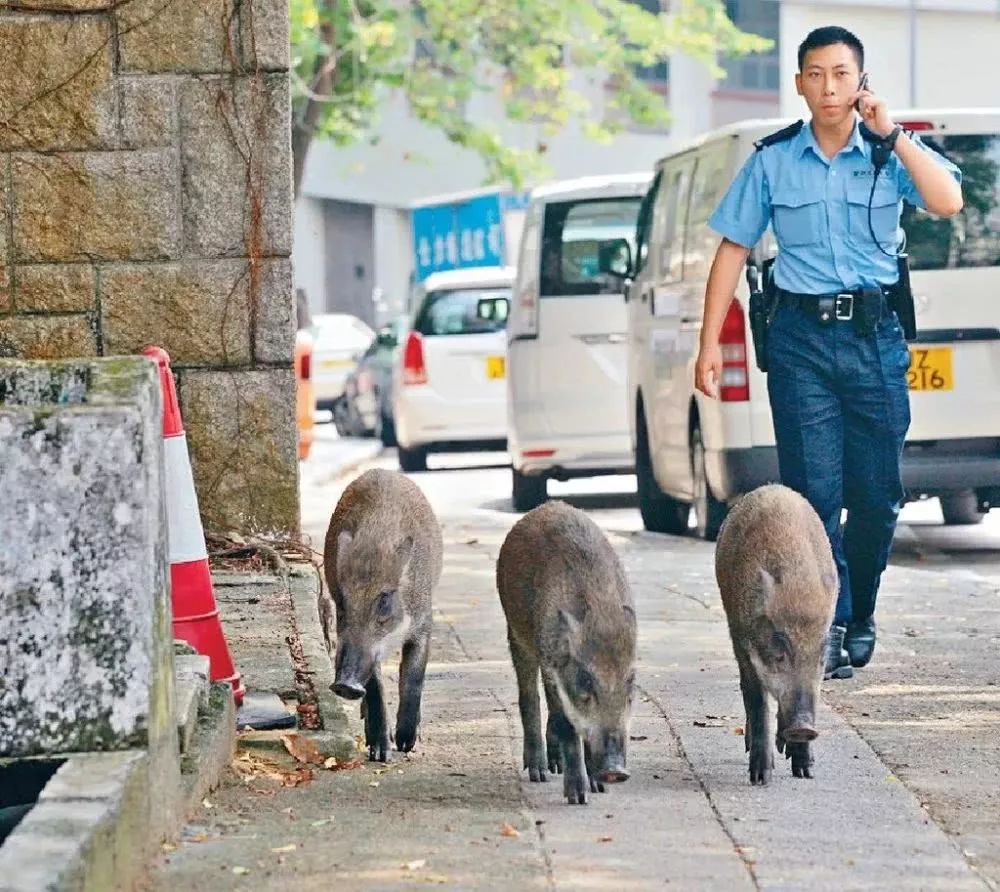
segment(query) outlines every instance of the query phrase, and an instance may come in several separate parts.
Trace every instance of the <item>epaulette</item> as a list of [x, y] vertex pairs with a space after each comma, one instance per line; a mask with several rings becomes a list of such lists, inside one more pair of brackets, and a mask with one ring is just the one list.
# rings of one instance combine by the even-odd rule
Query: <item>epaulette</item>
[[759, 151], [764, 148], [782, 142], [787, 141], [798, 135], [804, 125], [804, 121], [800, 119], [792, 124], [787, 126], [776, 132], [761, 138], [754, 143], [756, 151]]

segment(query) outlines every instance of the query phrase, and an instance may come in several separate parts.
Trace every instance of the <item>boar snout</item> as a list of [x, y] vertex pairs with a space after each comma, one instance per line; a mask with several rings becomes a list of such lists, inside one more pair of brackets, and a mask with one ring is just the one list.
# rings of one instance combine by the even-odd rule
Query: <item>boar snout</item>
[[365, 693], [365, 687], [372, 673], [372, 662], [361, 649], [345, 643], [338, 649], [336, 663], [336, 675], [332, 689], [337, 695], [350, 700], [360, 699]]
[[779, 728], [783, 739], [790, 743], [804, 743], [814, 740], [818, 735], [815, 726], [815, 697], [811, 692], [799, 690], [795, 693], [791, 707], [787, 712], [788, 718], [782, 721], [783, 716], [779, 716]]
[[630, 774], [626, 767], [626, 759], [624, 738], [617, 734], [605, 734], [602, 741], [603, 745], [597, 760], [598, 770], [597, 775], [600, 782], [605, 784], [620, 783], [629, 779]]

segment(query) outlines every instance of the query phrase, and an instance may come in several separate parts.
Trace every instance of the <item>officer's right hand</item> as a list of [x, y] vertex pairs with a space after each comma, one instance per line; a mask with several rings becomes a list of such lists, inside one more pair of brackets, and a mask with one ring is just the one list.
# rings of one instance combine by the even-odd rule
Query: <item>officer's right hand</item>
[[695, 385], [697, 389], [707, 396], [713, 399], [719, 399], [719, 382], [722, 376], [723, 362], [721, 349], [718, 343], [712, 344], [702, 344], [697, 358], [695, 372]]

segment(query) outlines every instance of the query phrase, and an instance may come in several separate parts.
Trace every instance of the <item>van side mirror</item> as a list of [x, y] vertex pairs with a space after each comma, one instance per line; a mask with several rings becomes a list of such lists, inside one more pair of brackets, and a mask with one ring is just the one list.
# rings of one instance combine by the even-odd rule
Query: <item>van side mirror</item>
[[620, 238], [602, 241], [598, 247], [598, 271], [620, 279], [628, 278], [631, 273], [632, 260], [630, 245], [627, 239]]
[[398, 344], [395, 332], [391, 327], [380, 329], [376, 336], [376, 344], [381, 347], [391, 348], [395, 348]]

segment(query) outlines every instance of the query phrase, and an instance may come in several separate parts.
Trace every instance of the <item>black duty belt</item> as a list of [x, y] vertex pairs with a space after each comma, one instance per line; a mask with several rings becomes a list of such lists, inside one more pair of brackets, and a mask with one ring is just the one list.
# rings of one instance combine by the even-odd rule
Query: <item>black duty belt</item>
[[[820, 322], [827, 323], [834, 321], [855, 321], [864, 300], [873, 298], [875, 289], [870, 289], [867, 293], [864, 289], [819, 295], [792, 292], [778, 287], [776, 292], [781, 302], [806, 312], [816, 317]], [[883, 285], [877, 299], [879, 304], [876, 311], [876, 319], [883, 315], [886, 309], [886, 290]]]

